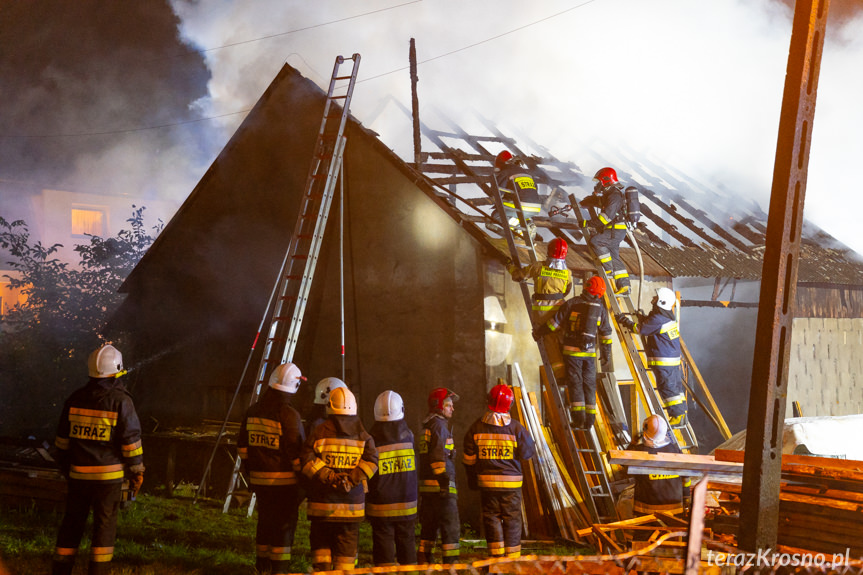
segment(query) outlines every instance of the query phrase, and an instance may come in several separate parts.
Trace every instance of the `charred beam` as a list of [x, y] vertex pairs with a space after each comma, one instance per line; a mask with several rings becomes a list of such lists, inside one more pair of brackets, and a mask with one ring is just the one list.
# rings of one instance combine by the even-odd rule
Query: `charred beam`
[[649, 207], [642, 203], [641, 208], [641, 213], [661, 229], [670, 235], [682, 244], [688, 247], [697, 247], [693, 241], [678, 231], [674, 225], [668, 223], [661, 217], [654, 213]]
[[[658, 195], [651, 190], [647, 189], [640, 189], [641, 192], [657, 205], [665, 210], [668, 214], [672, 216], [712, 246], [723, 250], [726, 247], [724, 243], [707, 234], [703, 229], [696, 225], [692, 219], [687, 218], [677, 211], [676, 207], [668, 204], [659, 199]], [[645, 206], [642, 204], [642, 213], [644, 213]]]
[[795, 9], [778, 136], [767, 228], [767, 239], [763, 267], [752, 374], [742, 486], [738, 546], [751, 552], [776, 547], [779, 518], [779, 487], [781, 475], [782, 445], [793, 321], [795, 313], [796, 286], [809, 156], [820, 66], [830, 0], [797, 0]]

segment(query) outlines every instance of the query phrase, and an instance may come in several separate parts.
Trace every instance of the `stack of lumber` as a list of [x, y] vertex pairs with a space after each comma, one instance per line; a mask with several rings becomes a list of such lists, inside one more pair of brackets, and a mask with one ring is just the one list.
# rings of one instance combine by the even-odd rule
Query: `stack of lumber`
[[61, 509], [65, 500], [67, 487], [65, 479], [61, 475], [54, 460], [50, 454], [47, 446], [34, 440], [4, 437], [0, 439], [0, 504], [14, 506], [27, 506], [34, 505], [42, 509]]
[[[863, 557], [863, 462], [819, 457], [787, 454], [782, 456], [780, 491], [778, 543], [784, 546], [829, 554], [845, 554], [847, 549], [851, 557]], [[735, 533], [739, 509], [740, 484], [726, 482], [711, 482], [710, 488], [719, 492], [723, 508], [727, 515], [720, 520], [726, 530]], [[743, 464], [744, 451], [716, 450], [716, 460]]]

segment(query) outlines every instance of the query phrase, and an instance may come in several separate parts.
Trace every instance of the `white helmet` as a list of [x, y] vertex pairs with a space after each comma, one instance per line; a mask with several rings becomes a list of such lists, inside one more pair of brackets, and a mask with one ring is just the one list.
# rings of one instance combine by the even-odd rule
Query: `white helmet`
[[658, 307], [665, 310], [671, 310], [676, 302], [676, 297], [673, 291], [666, 287], [661, 287], [656, 290], [657, 302]]
[[402, 398], [398, 393], [388, 390], [383, 392], [377, 397], [374, 407], [374, 415], [376, 421], [397, 421], [404, 418], [404, 403]]
[[111, 377], [124, 372], [122, 355], [116, 348], [109, 344], [105, 344], [98, 349], [91, 353], [88, 359], [88, 371], [90, 377], [101, 378]]
[[313, 403], [320, 405], [326, 405], [328, 402], [329, 396], [332, 391], [337, 388], [347, 388], [346, 384], [340, 379], [333, 377], [327, 377], [317, 383]]
[[354, 395], [346, 386], [336, 388], [331, 391], [329, 397], [329, 401], [327, 405], [327, 414], [344, 415], [357, 415], [357, 403]]
[[290, 362], [278, 365], [269, 377], [269, 386], [277, 390], [295, 394], [300, 386], [301, 380], [305, 379], [302, 375], [300, 369], [294, 364]]

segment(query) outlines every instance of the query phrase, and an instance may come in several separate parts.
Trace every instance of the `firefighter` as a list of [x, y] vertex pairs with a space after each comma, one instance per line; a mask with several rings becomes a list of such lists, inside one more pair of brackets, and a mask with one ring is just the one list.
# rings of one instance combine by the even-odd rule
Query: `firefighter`
[[53, 575], [71, 575], [89, 513], [94, 512], [88, 573], [94, 575], [108, 573], [113, 554], [123, 478], [128, 476], [133, 499], [141, 487], [145, 470], [142, 457], [141, 427], [131, 396], [119, 378], [125, 374], [121, 352], [107, 343], [90, 354], [88, 361], [89, 382], [66, 399], [59, 422], [55, 443], [58, 450], [58, 461], [62, 474], [69, 480], [65, 513], [59, 528], [52, 568]]
[[[531, 221], [534, 216], [539, 215], [542, 205], [535, 180], [526, 170], [524, 163], [521, 158], [514, 156], [507, 149], [496, 155], [493, 172], [495, 183], [500, 192], [504, 210], [504, 224], [508, 224], [511, 228], [520, 226], [516, 202], [516, 193], [520, 203], [531, 239], [535, 236], [536, 225]], [[494, 210], [493, 215], [500, 220], [500, 215]], [[490, 227], [491, 230], [497, 232], [497, 228]]]
[[328, 418], [312, 430], [301, 451], [302, 472], [309, 478], [307, 514], [311, 522], [310, 543], [313, 570], [346, 570], [355, 568], [358, 549], [359, 524], [363, 519], [366, 482], [376, 473], [378, 457], [374, 441], [364, 428], [357, 414], [357, 403], [354, 394], [346, 387], [338, 387], [330, 392], [327, 407]]
[[306, 437], [310, 436], [313, 429], [327, 418], [327, 407], [330, 394], [332, 390], [340, 387], [345, 388], [347, 387], [343, 381], [334, 377], [326, 377], [316, 384], [313, 401], [312, 408], [305, 421], [305, 433]]
[[373, 541], [373, 559], [375, 566], [412, 565], [417, 563], [415, 531], [418, 505], [418, 479], [413, 434], [405, 421], [404, 403], [402, 397], [394, 391], [386, 390], [377, 397], [374, 406], [375, 423], [370, 432], [374, 440], [378, 453], [378, 472], [369, 482], [369, 490], [366, 500], [366, 512], [372, 527]]
[[304, 377], [294, 363], [285, 363], [276, 367], [269, 378], [268, 387], [259, 401], [248, 409], [241, 424], [237, 442], [238, 453], [249, 475], [249, 484], [257, 499], [258, 519], [256, 535], [256, 568], [259, 573], [271, 572], [275, 575], [288, 573], [294, 536], [298, 518], [298, 507], [301, 501], [299, 479], [300, 463], [299, 456], [305, 437], [300, 415], [291, 404]]
[[454, 392], [446, 388], [436, 388], [428, 396], [429, 412], [423, 422], [423, 434], [418, 438], [420, 494], [420, 516], [421, 530], [417, 558], [419, 564], [431, 563], [435, 543], [439, 531], [441, 539], [442, 559], [443, 564], [455, 563], [459, 556], [460, 527], [457, 502], [457, 492], [455, 478], [455, 449], [452, 432], [449, 421], [454, 414], [454, 403], [460, 397]]
[[566, 375], [570, 404], [571, 424], [573, 428], [589, 429], [594, 425], [596, 416], [596, 374], [597, 336], [599, 340], [599, 349], [603, 363], [608, 362], [611, 356], [612, 329], [607, 310], [602, 299], [606, 289], [605, 281], [600, 276], [592, 276], [586, 283], [581, 294], [566, 301], [549, 321], [535, 328], [533, 334], [536, 339], [548, 333], [563, 329], [563, 343], [562, 352], [566, 369]]
[[674, 427], [682, 427], [686, 425], [687, 405], [681, 370], [681, 351], [679, 326], [674, 309], [676, 297], [673, 291], [666, 287], [659, 287], [652, 301], [652, 311], [645, 316], [641, 313], [637, 314], [635, 319], [623, 314], [617, 314], [618, 324], [642, 336], [648, 367], [654, 373], [657, 388], [659, 392], [670, 423]]
[[[679, 513], [685, 510], [690, 500], [690, 478], [672, 474], [635, 475], [635, 487], [633, 499], [633, 510], [636, 516], [648, 515], [657, 512]], [[646, 417], [643, 423], [643, 432], [641, 438], [636, 440], [629, 446], [628, 450], [645, 452], [652, 455], [660, 453], [681, 453], [678, 445], [672, 438], [665, 420], [657, 414]]]
[[[566, 263], [568, 244], [562, 238], [555, 238], [547, 245], [547, 259], [543, 262], [535, 262], [525, 267], [519, 267], [511, 263], [507, 268], [514, 281], [523, 281], [530, 277], [533, 281], [534, 292], [532, 296], [533, 321], [534, 325], [545, 323], [563, 303], [572, 286], [572, 274]], [[554, 335], [549, 335], [544, 340], [547, 353], [556, 377], [563, 378], [565, 367], [561, 356], [559, 339]]]
[[521, 550], [522, 516], [522, 461], [530, 459], [535, 455], [534, 442], [523, 426], [517, 421], [512, 419], [509, 413], [514, 397], [512, 390], [504, 384], [498, 384], [491, 389], [488, 396], [488, 411], [470, 427], [464, 438], [463, 462], [466, 467], [470, 486], [478, 488], [481, 494], [481, 514], [489, 552], [492, 557], [519, 558]]
[[589, 243], [594, 254], [598, 258], [608, 277], [612, 279], [615, 294], [621, 295], [627, 293], [630, 288], [629, 275], [619, 253], [620, 244], [626, 236], [625, 198], [623, 186], [618, 180], [616, 172], [613, 168], [605, 167], [597, 171], [594, 177], [595, 185], [593, 195], [582, 200], [582, 205], [597, 208], [598, 212], [597, 232], [590, 237]]

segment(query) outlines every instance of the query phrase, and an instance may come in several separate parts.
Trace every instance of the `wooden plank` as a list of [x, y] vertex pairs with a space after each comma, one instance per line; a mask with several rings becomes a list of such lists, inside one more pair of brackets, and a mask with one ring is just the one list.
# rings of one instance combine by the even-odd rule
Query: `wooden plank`
[[[842, 471], [844, 479], [851, 479], [863, 481], [863, 461], [811, 456], [788, 454], [782, 454], [782, 466], [784, 471], [805, 473], [809, 472], [803, 470], [823, 470], [827, 476], [836, 476], [835, 471]], [[739, 462], [742, 464], [745, 452], [741, 450], [732, 450], [716, 449], [713, 455], [717, 461]]]
[[653, 454], [638, 451], [612, 450], [609, 454], [609, 462], [630, 466], [665, 468], [686, 469], [697, 472], [707, 472], [742, 473], [743, 463], [717, 461], [711, 456], [705, 455], [669, 453]]

